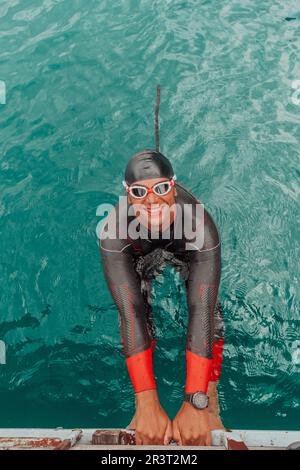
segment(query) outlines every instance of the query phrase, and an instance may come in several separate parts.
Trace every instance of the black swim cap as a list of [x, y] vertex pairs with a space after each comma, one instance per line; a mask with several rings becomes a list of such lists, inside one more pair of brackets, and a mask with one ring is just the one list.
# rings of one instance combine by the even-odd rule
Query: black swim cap
[[166, 178], [170, 179], [174, 176], [174, 172], [171, 164], [169, 160], [162, 154], [158, 151], [152, 150], [145, 150], [133, 156], [128, 163], [125, 172], [125, 182], [129, 185], [136, 181], [147, 179], [156, 178]]

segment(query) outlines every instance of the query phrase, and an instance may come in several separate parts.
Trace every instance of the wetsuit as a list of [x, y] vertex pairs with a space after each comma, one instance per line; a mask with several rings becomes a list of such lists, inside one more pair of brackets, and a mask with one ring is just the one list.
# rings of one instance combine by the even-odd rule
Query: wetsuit
[[[181, 223], [182, 214], [177, 214], [170, 228], [169, 237], [164, 239], [162, 233], [159, 239], [149, 239], [142, 236], [134, 240], [128, 235], [126, 239], [110, 237], [107, 221], [103, 228], [107, 238], [99, 240], [99, 244], [106, 281], [119, 312], [122, 344], [128, 370], [135, 392], [156, 388], [152, 363], [152, 354], [155, 346], [155, 342], [149, 298], [151, 294], [151, 281], [160, 266], [170, 262], [177, 266], [186, 286], [188, 313], [188, 327], [186, 349], [186, 394], [200, 391], [207, 392], [208, 382], [218, 380], [220, 376], [224, 340], [222, 314], [218, 295], [221, 267], [221, 254], [220, 241], [217, 229], [209, 213], [204, 208], [204, 244], [200, 247], [194, 245], [194, 250], [188, 249], [193, 240], [186, 240], [184, 234], [177, 240], [175, 236], [177, 225]], [[184, 203], [194, 205], [200, 203], [192, 194], [176, 182], [177, 197], [175, 202], [183, 208]], [[124, 211], [120, 211], [120, 202], [115, 208], [116, 220], [127, 225], [135, 218]], [[196, 213], [190, 212], [191, 222], [195, 222]], [[141, 235], [148, 229], [140, 224]]]

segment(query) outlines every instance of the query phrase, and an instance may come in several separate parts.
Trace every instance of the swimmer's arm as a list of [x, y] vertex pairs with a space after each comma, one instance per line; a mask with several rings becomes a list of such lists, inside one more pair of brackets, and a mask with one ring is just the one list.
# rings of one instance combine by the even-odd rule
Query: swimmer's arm
[[128, 372], [136, 394], [145, 390], [155, 390], [156, 386], [154, 377], [152, 357], [154, 346], [148, 331], [144, 300], [141, 291], [141, 286], [140, 279], [134, 268], [134, 260], [129, 246], [122, 251], [118, 251], [116, 243], [114, 246], [108, 240], [101, 242], [100, 250], [105, 278], [109, 289], [119, 311], [121, 322], [121, 338]]
[[221, 265], [220, 249], [218, 245], [217, 247], [208, 252], [191, 252], [190, 257], [189, 276], [186, 284], [187, 288], [188, 314], [188, 327], [186, 356], [187, 366], [186, 389], [186, 393], [192, 393], [196, 391], [202, 391], [206, 393], [211, 372], [212, 364], [213, 328], [213, 316], [219, 289]]
[[[199, 392], [209, 393], [208, 386], [211, 375], [212, 365], [213, 318], [220, 277], [220, 259], [219, 246], [208, 252], [202, 252], [197, 251], [190, 253], [189, 276], [186, 283], [188, 306], [188, 327], [186, 357], [186, 376], [185, 393], [191, 393]], [[173, 421], [173, 435], [175, 440], [183, 445], [211, 445], [211, 436], [208, 409], [198, 410], [188, 403], [184, 401], [179, 411]]]
[[[191, 245], [194, 249], [189, 249], [187, 253], [189, 260], [189, 276], [186, 285], [187, 289], [188, 311], [189, 316], [188, 325], [186, 356], [187, 367], [186, 388], [186, 393], [192, 393], [195, 391], [203, 391], [206, 393], [211, 372], [212, 364], [213, 322], [213, 316], [220, 282], [221, 266], [221, 249], [219, 236], [216, 225], [209, 213], [205, 209], [204, 214], [204, 229], [203, 244], [199, 246], [195, 243]], [[198, 235], [198, 239], [201, 240], [201, 231]], [[199, 230], [203, 230], [203, 226], [199, 225]]]

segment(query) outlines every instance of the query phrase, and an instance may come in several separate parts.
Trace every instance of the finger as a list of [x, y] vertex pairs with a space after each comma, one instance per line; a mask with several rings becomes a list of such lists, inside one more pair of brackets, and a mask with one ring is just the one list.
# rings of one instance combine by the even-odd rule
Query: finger
[[143, 444], [146, 445], [156, 445], [158, 444], [158, 440], [157, 436], [156, 436], [150, 435], [152, 436], [144, 436], [143, 439]]
[[182, 440], [178, 426], [173, 424], [173, 436], [174, 440], [179, 444], [177, 445], [183, 445], [182, 442]]
[[161, 434], [157, 437], [155, 444], [164, 445], [164, 441], [165, 433]]
[[211, 445], [207, 442], [209, 442], [209, 439], [208, 434], [202, 434], [204, 435], [200, 435], [197, 439], [196, 445], [201, 446]]
[[152, 439], [149, 439], [149, 438], [145, 436], [143, 440], [143, 445], [153, 445]]
[[162, 446], [164, 443], [164, 436], [162, 435], [160, 436], [158, 438], [158, 436], [154, 439], [152, 439], [151, 445], [156, 446]]
[[164, 437], [164, 442], [163, 440], [164, 445], [168, 445], [170, 442], [173, 436], [172, 431], [172, 427], [171, 422], [168, 422]]
[[212, 446], [212, 435], [210, 431], [208, 432], [207, 432], [205, 441], [205, 445], [208, 446]]
[[152, 437], [149, 437], [147, 438], [145, 443], [148, 445], [158, 445], [162, 444], [163, 439], [163, 435], [162, 437], [156, 436]]
[[198, 443], [198, 439], [196, 438], [189, 437], [187, 438], [182, 438], [183, 441], [183, 445], [192, 446], [200, 445]]
[[135, 423], [133, 419], [126, 427], [126, 429], [131, 430], [135, 430], [136, 426], [135, 427]]
[[196, 445], [201, 446], [205, 446], [205, 438], [201, 436], [197, 439]]

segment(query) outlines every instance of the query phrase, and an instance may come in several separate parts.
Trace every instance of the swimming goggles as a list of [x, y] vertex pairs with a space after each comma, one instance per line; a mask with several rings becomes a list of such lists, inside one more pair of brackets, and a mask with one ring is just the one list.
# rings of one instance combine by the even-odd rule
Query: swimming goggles
[[171, 179], [157, 183], [150, 188], [140, 185], [134, 185], [128, 186], [124, 180], [122, 183], [127, 192], [134, 198], [141, 199], [145, 198], [148, 194], [153, 193], [158, 196], [164, 196], [168, 194], [171, 190], [175, 183], [176, 175], [174, 175]]

